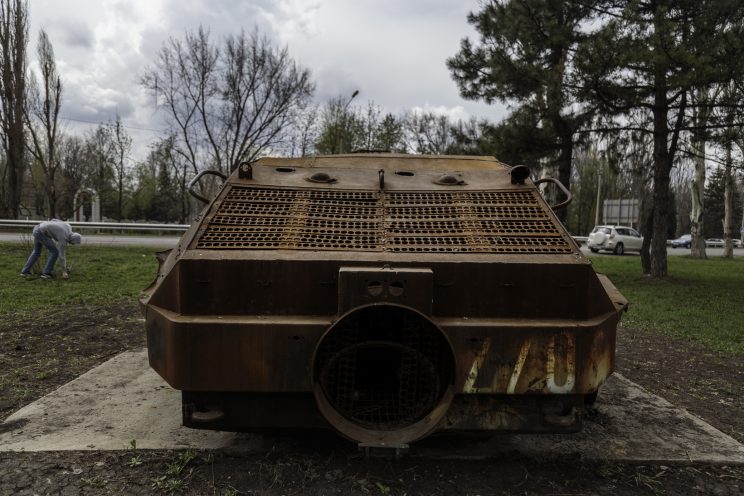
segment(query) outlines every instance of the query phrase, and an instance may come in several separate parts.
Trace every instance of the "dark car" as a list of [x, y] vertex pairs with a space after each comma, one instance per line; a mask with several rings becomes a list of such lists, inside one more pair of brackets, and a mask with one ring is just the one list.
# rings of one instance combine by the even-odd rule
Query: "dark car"
[[672, 248], [679, 248], [681, 247], [690, 249], [691, 247], [692, 239], [691, 234], [685, 234], [676, 239], [671, 241]]

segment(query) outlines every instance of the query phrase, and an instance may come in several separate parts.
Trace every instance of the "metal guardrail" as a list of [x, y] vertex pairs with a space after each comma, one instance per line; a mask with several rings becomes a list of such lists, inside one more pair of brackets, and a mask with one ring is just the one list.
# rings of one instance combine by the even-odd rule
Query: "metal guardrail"
[[[137, 223], [97, 222], [68, 222], [73, 228], [78, 229], [112, 230], [117, 231], [161, 231], [184, 232], [191, 226], [188, 224], [159, 224]], [[42, 222], [37, 220], [22, 220], [0, 219], [0, 228], [5, 227], [32, 227]], [[579, 245], [584, 244], [588, 240], [588, 236], [573, 236], [573, 238]]]
[[[98, 222], [67, 222], [75, 229], [89, 229], [102, 230], [125, 231], [163, 231], [184, 232], [191, 226], [187, 224], [159, 224], [137, 223]], [[0, 227], [32, 227], [42, 222], [37, 220], [22, 220], [0, 219]]]

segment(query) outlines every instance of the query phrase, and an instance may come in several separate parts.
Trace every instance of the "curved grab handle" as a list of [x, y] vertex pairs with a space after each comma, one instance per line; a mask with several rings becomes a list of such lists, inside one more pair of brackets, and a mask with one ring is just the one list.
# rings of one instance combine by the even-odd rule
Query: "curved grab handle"
[[536, 186], [542, 183], [549, 182], [557, 185], [566, 196], [566, 199], [562, 202], [554, 206], [550, 207], [555, 210], [568, 206], [572, 201], [572, 195], [570, 192], [561, 182], [554, 178], [546, 177], [533, 182]]
[[188, 191], [192, 196], [201, 201], [208, 204], [211, 201], [193, 190], [193, 188], [201, 179], [205, 175], [215, 175], [225, 180], [227, 179], [227, 176], [221, 172], [216, 170], [205, 170], [200, 172], [189, 182], [188, 187]]

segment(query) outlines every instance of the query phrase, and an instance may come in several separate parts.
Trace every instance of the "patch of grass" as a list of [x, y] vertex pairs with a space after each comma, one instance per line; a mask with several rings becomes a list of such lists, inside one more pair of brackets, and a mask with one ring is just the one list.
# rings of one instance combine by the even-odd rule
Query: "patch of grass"
[[[154, 248], [97, 246], [91, 245], [67, 246], [67, 264], [70, 271], [70, 279], [64, 280], [60, 278], [45, 280], [35, 275], [23, 279], [19, 274], [31, 251], [31, 244], [17, 243], [0, 243], [0, 277], [3, 282], [0, 286], [0, 316], [13, 312], [22, 315], [30, 315], [37, 309], [58, 305], [76, 304], [105, 305], [117, 301], [134, 299], [155, 277], [157, 266]], [[59, 261], [55, 269], [60, 274]]]
[[700, 260], [682, 256], [673, 256], [668, 258], [669, 277], [658, 280], [641, 275], [640, 261], [638, 257], [619, 257], [593, 256], [592, 261], [596, 271], [606, 274], [630, 302], [630, 309], [622, 318], [622, 326], [635, 329], [660, 332], [675, 336], [699, 341], [711, 349], [731, 355], [744, 356], [744, 258], [727, 259], [715, 258]]
[[[698, 260], [687, 257], [674, 256], [668, 258], [670, 276], [662, 281], [642, 276], [638, 257], [593, 256], [592, 260], [596, 270], [607, 275], [631, 303], [630, 311], [623, 316], [622, 325], [629, 328], [666, 333], [678, 337], [695, 339], [713, 350], [744, 357], [744, 258]], [[43, 280], [36, 276], [23, 278], [18, 275], [31, 250], [30, 244], [0, 242], [0, 317], [13, 312], [18, 315], [32, 315], [35, 310], [57, 305], [83, 304], [104, 306], [120, 300], [134, 300], [153, 279], [157, 270], [156, 247], [120, 247], [85, 245], [68, 247], [68, 265], [71, 270], [70, 280]]]
[[166, 474], [156, 478], [153, 478], [151, 487], [165, 493], [172, 494], [179, 493], [185, 490], [189, 483], [194, 467], [190, 467], [188, 473], [184, 473], [184, 469], [194, 460], [198, 457], [197, 453], [191, 449], [176, 455], [175, 460], [167, 464]]

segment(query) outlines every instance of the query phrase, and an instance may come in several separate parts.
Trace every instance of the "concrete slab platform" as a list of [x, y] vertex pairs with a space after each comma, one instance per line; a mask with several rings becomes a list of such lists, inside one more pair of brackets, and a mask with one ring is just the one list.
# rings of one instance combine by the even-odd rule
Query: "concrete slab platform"
[[[148, 366], [146, 350], [122, 353], [48, 395], [16, 412], [0, 425], [0, 451], [113, 450], [128, 449], [135, 440], [137, 448], [178, 449], [193, 448], [234, 450], [259, 453], [287, 443], [286, 439], [266, 435], [225, 433], [187, 429], [180, 425], [180, 392], [173, 390]], [[409, 455], [430, 458], [484, 458], [513, 454], [544, 459], [576, 456], [587, 459], [673, 463], [701, 462], [727, 464], [744, 464], [744, 446], [705, 422], [615, 373], [602, 390], [595, 409], [588, 417], [582, 432], [568, 435], [495, 435], [486, 440], [454, 435], [433, 436], [413, 446]]]

